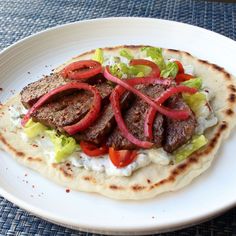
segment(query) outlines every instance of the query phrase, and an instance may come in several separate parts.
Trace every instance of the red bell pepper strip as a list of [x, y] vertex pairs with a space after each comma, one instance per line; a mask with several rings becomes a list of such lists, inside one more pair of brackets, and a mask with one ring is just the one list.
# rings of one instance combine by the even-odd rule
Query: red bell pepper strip
[[180, 61], [176, 60], [173, 62], [176, 63], [178, 67], [178, 74], [183, 73], [184, 73], [184, 69], [182, 63]]
[[[157, 104], [149, 97], [141, 92], [131, 85], [126, 80], [122, 80], [112, 75], [109, 71], [109, 67], [107, 66], [104, 71], [104, 77], [108, 80], [120, 85], [129, 91], [130, 91], [137, 95], [157, 111], [170, 118], [175, 119], [184, 120], [188, 118], [189, 114], [190, 114], [188, 110], [172, 110], [163, 106], [161, 106]], [[138, 84], [138, 79], [140, 78], [135, 78], [137, 79], [133, 79], [133, 84], [136, 83]]]
[[121, 86], [116, 86], [112, 93], [110, 97], [111, 104], [117, 124], [122, 135], [131, 142], [140, 147], [145, 148], [151, 148], [153, 145], [153, 143], [146, 141], [142, 141], [133, 136], [129, 131], [122, 117], [120, 105], [120, 97], [125, 91], [125, 89]]
[[193, 76], [188, 74], [180, 73], [181, 74], [177, 74], [175, 80], [177, 83], [178, 84], [185, 81], [190, 79], [194, 77]]
[[49, 99], [55, 95], [64, 91], [72, 89], [82, 89], [87, 90], [93, 93], [94, 97], [92, 105], [90, 111], [86, 114], [84, 118], [77, 123], [72, 125], [63, 127], [66, 132], [71, 135], [72, 135], [89, 127], [92, 122], [95, 121], [99, 114], [101, 107], [101, 97], [99, 91], [94, 87], [88, 84], [84, 83], [80, 83], [72, 82], [59, 87], [54, 89], [50, 91], [39, 99], [28, 111], [27, 113], [24, 117], [21, 122], [22, 126], [24, 126], [30, 118], [33, 112], [34, 112], [42, 106]]
[[[182, 86], [178, 86], [169, 88], [165, 91], [157, 98], [155, 100], [156, 104], [162, 105], [167, 99], [175, 94], [185, 92], [183, 93], [188, 93], [193, 94], [197, 92], [197, 89], [181, 85]], [[156, 114], [156, 110], [152, 107], [150, 107], [146, 114], [144, 124], [144, 135], [151, 140], [153, 139], [153, 124]]]
[[142, 59], [133, 59], [130, 61], [130, 65], [134, 66], [135, 65], [144, 65], [150, 67], [152, 70], [149, 76], [152, 76], [158, 78], [160, 77], [160, 70], [158, 66], [153, 62], [148, 60]]
[[60, 73], [62, 76], [68, 78], [78, 80], [85, 79], [89, 78], [98, 74], [102, 71], [102, 67], [100, 63], [96, 61], [90, 60], [80, 60], [82, 61], [77, 61], [70, 64], [65, 67]]

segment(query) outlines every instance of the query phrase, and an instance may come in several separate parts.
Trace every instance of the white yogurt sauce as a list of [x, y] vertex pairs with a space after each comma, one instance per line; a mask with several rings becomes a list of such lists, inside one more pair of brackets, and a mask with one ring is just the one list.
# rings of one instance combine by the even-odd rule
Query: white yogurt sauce
[[149, 165], [151, 162], [151, 160], [147, 153], [144, 153], [140, 152], [137, 157], [136, 160], [126, 167], [120, 168], [115, 167], [108, 157], [108, 155], [105, 155], [100, 157], [92, 158], [81, 152], [76, 152], [67, 160], [70, 160], [72, 164], [73, 165], [77, 167], [83, 167], [88, 170], [91, 170], [99, 172], [105, 172], [107, 175], [112, 176], [129, 176], [133, 173], [132, 172], [142, 167]]
[[[184, 73], [189, 74], [194, 76], [194, 69], [193, 65], [189, 64], [185, 65], [187, 64], [182, 64], [184, 69]], [[169, 59], [165, 61], [166, 63], [169, 62], [173, 62], [177, 60], [178, 59], [172, 58]]]
[[173, 158], [173, 156], [172, 155], [167, 153], [163, 148], [159, 148], [157, 149], [152, 149], [143, 151], [149, 156], [149, 157], [151, 161], [151, 162], [165, 166], [166, 165], [168, 165]]
[[184, 71], [184, 73], [189, 74], [194, 76], [194, 67], [191, 65], [183, 65]]
[[21, 117], [19, 116], [26, 114], [27, 110], [22, 106], [13, 105], [11, 106], [10, 106], [8, 110], [11, 118], [11, 122], [13, 123], [13, 129], [14, 127], [17, 128], [21, 128]]
[[132, 172], [140, 168], [148, 165], [152, 162], [162, 165], [166, 165], [170, 164], [171, 156], [166, 153], [161, 147], [160, 149], [142, 150], [139, 151], [136, 160], [126, 167], [120, 168], [115, 167], [108, 157], [108, 155], [105, 155], [100, 157], [92, 158], [81, 152], [76, 152], [72, 154], [68, 160], [70, 160], [72, 164], [73, 165], [77, 167], [83, 167], [88, 170], [92, 170], [100, 172], [105, 172], [107, 175], [112, 176], [129, 176], [133, 173]]
[[107, 56], [105, 56], [104, 59], [104, 61], [102, 65], [104, 66], [108, 65], [111, 66], [118, 63], [122, 63], [129, 64], [129, 60], [127, 58], [123, 57], [119, 56], [121, 57]]

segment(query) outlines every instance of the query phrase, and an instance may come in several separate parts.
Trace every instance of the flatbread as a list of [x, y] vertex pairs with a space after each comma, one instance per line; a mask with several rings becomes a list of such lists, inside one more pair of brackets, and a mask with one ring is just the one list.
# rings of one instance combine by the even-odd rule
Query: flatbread
[[[83, 168], [77, 168], [66, 162], [59, 164], [49, 164], [44, 156], [42, 156], [42, 147], [33, 147], [19, 138], [19, 132], [11, 131], [11, 125], [8, 109], [12, 104], [20, 104], [20, 99], [19, 95], [11, 99], [4, 105], [0, 108], [0, 143], [5, 150], [10, 153], [20, 163], [38, 172], [49, 179], [59, 184], [74, 190], [98, 193], [114, 199], [133, 199], [137, 200], [151, 198], [159, 194], [164, 192], [177, 190], [185, 186], [207, 169], [208, 169], [212, 162], [218, 149], [223, 142], [229, 135], [236, 123], [236, 119], [235, 115], [236, 109], [236, 78], [231, 75], [222, 68], [216, 65], [203, 60], [198, 59], [186, 52], [176, 50], [164, 49], [163, 52], [165, 58], [175, 58], [179, 60], [184, 64], [189, 64], [193, 65], [195, 73], [204, 80], [204, 84], [214, 92], [215, 98], [212, 103], [212, 107], [219, 120], [218, 124], [212, 128], [208, 129], [205, 134], [210, 141], [207, 146], [179, 164], [166, 166], [159, 165], [153, 163], [136, 171], [129, 177], [108, 176], [104, 173], [89, 171]], [[117, 55], [121, 48], [129, 48], [134, 55], [139, 51], [142, 46], [118, 46], [120, 47], [105, 48], [104, 53], [112, 56]], [[73, 61], [84, 59], [90, 59], [95, 51], [90, 51], [72, 59], [60, 67], [55, 70], [57, 71]]]

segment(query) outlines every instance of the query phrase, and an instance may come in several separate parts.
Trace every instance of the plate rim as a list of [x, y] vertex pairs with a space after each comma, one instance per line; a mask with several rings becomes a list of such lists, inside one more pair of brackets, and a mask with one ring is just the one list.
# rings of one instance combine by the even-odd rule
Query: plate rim
[[[62, 225], [72, 226], [81, 230], [86, 229], [90, 229], [96, 232], [101, 232], [105, 233], [107, 231], [114, 233], [119, 231], [123, 233], [128, 232], [137, 232], [137, 230], [144, 232], [165, 232], [186, 227], [190, 225], [197, 224], [204, 221], [208, 218], [211, 218], [224, 212], [236, 206], [236, 199], [232, 202], [227, 205], [222, 206], [216, 210], [213, 210], [207, 214], [202, 214], [190, 219], [181, 222], [175, 220], [175, 224], [171, 224], [167, 222], [162, 224], [161, 226], [155, 226], [151, 225], [143, 226], [143, 225], [132, 227], [128, 226], [124, 226], [121, 229], [120, 226], [106, 226], [98, 226], [82, 224], [79, 224], [74, 221], [66, 219], [60, 216], [55, 215], [49, 211], [43, 210], [38, 207], [36, 207], [32, 204], [30, 204], [23, 200], [19, 199], [10, 193], [5, 190], [0, 186], [0, 195], [19, 207], [37, 216], [37, 217], [46, 219], [50, 221], [51, 220], [57, 224]], [[155, 18], [143, 17], [107, 17], [101, 18], [89, 19], [67, 23], [59, 25], [45, 29], [23, 38], [4, 48], [0, 52], [0, 57], [12, 49], [21, 44], [31, 39], [55, 30], [73, 25], [77, 25], [91, 23], [99, 21], [104, 22], [111, 21], [120, 21], [125, 20], [130, 21], [149, 21], [166, 22], [171, 24], [182, 25], [189, 27], [193, 27], [203, 31], [204, 32], [209, 32], [219, 37], [229, 40], [233, 43], [236, 43], [234, 40], [226, 36], [210, 30], [197, 26], [186, 23], [175, 21]]]
[[100, 21], [119, 20], [135, 20], [154, 21], [167, 22], [182, 25], [189, 27], [194, 27], [206, 32], [210, 32], [218, 36], [226, 39], [231, 41], [231, 42], [235, 43], [236, 41], [226, 36], [216, 32], [199, 26], [193, 25], [187, 23], [171, 20], [162, 19], [158, 18], [146, 17], [135, 17], [129, 16], [125, 17], [121, 16], [123, 17], [104, 17], [100, 18], [86, 19], [57, 25], [52, 27], [41, 30], [34, 33], [23, 38], [18, 40], [12, 44], [8, 46], [3, 48], [0, 52], [0, 55], [4, 53], [14, 47], [18, 44], [23, 43], [23, 42], [28, 40], [39, 35], [61, 28], [72, 25], [80, 24], [84, 24], [92, 22]]
[[[205, 215], [200, 215], [197, 217], [188, 219], [184, 223], [179, 221], [171, 225], [167, 222], [161, 226], [137, 226], [133, 227], [127, 226], [121, 228], [118, 226], [106, 227], [108, 226], [101, 226], [91, 227], [91, 225], [81, 224], [77, 224], [76, 222], [68, 221], [64, 218], [53, 214], [48, 211], [42, 210], [40, 208], [30, 204], [22, 200], [17, 198], [13, 195], [4, 190], [0, 187], [0, 195], [12, 203], [37, 217], [44, 219], [50, 222], [64, 227], [68, 227], [72, 229], [80, 230], [88, 232], [93, 232], [107, 234], [122, 233], [126, 233], [128, 234], [134, 232], [142, 233], [137, 235], [141, 235], [144, 233], [161, 233], [170, 232], [188, 227], [189, 226], [193, 226], [206, 221], [213, 218], [218, 216], [236, 206], [236, 202], [229, 205], [225, 207], [221, 207], [219, 210], [215, 211], [214, 210], [209, 213]], [[92, 231], [87, 231], [88, 229], [92, 229]]]

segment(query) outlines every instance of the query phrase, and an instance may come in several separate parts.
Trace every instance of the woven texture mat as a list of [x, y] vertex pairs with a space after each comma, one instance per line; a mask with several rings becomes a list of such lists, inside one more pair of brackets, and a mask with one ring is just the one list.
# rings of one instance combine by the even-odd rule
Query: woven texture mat
[[[96, 0], [83, 0], [81, 1], [71, 0], [0, 0], [0, 50], [6, 47], [20, 39], [39, 31], [61, 24], [86, 19], [117, 16], [137, 16], [159, 18], [183, 22], [202, 27], [219, 33], [236, 40], [236, 4], [232, 3], [211, 2], [183, 0], [141, 0], [121, 0], [117, 1], [113, 0], [104, 1]], [[30, 214], [20, 209], [0, 196], [0, 235], [95, 235], [72, 230], [49, 223]], [[228, 235], [232, 235], [236, 236], [236, 207], [223, 215], [205, 223], [179, 231], [160, 235], [172, 236], [177, 235], [190, 236], [215, 235], [219, 236]]]

